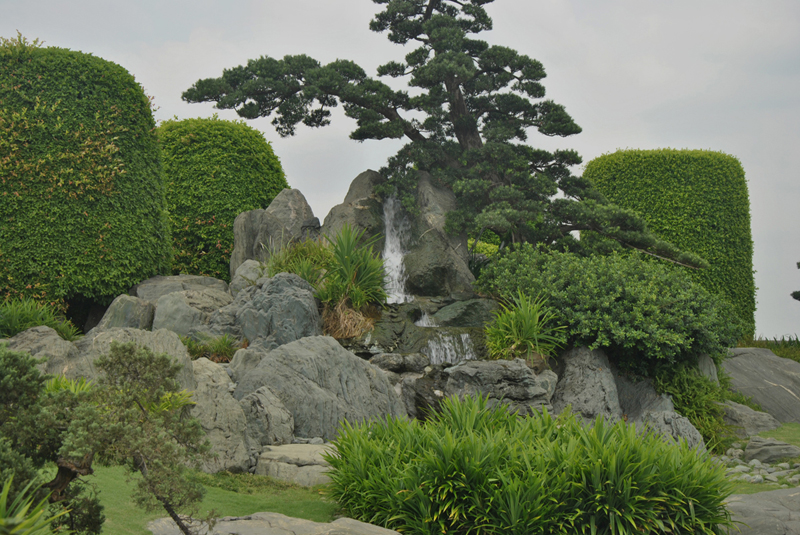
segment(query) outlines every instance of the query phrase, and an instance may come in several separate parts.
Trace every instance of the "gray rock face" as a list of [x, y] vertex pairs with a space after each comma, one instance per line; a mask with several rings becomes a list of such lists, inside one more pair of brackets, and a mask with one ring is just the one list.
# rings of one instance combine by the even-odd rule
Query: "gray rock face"
[[234, 221], [234, 249], [231, 256], [230, 267], [231, 278], [235, 275], [238, 268], [245, 260], [252, 259], [266, 263], [272, 251], [279, 250], [290, 242], [317, 238], [319, 234], [319, 222], [299, 189], [285, 189], [280, 192], [266, 209], [256, 209], [239, 214]]
[[606, 355], [600, 350], [592, 351], [585, 347], [578, 347], [562, 354], [559, 358], [564, 366], [564, 371], [558, 382], [552, 402], [555, 413], [560, 413], [570, 405], [574, 413], [586, 422], [593, 422], [597, 417], [603, 415], [606, 421], [617, 422], [622, 416], [614, 375]]
[[779, 357], [767, 349], [755, 348], [737, 348], [732, 350], [732, 357], [723, 361], [723, 367], [730, 376], [733, 390], [750, 397], [768, 413], [783, 423], [791, 422], [800, 423], [800, 363]]
[[268, 447], [260, 454], [254, 474], [266, 476], [308, 487], [329, 483], [330, 479], [326, 474], [330, 467], [329, 463], [321, 455], [331, 450], [331, 445], [291, 444], [286, 445]]
[[796, 488], [788, 488], [754, 494], [730, 496], [727, 502], [728, 509], [732, 512], [733, 521], [742, 522], [730, 530], [730, 535], [800, 535], [800, 491]]
[[444, 307], [434, 314], [433, 319], [436, 325], [441, 326], [478, 327], [482, 327], [487, 323], [493, 321], [495, 317], [494, 312], [500, 308], [496, 301], [489, 299], [471, 299], [473, 300], [460, 301]]
[[240, 403], [247, 422], [247, 439], [251, 451], [261, 451], [264, 446], [292, 443], [294, 427], [294, 418], [281, 401], [265, 386], [244, 397]]
[[215, 289], [221, 292], [228, 292], [228, 285], [223, 281], [212, 277], [191, 275], [176, 275], [174, 276], [157, 276], [146, 280], [134, 286], [130, 289], [129, 294], [151, 303], [155, 305], [160, 297], [170, 293], [188, 290], [194, 290]]
[[194, 377], [197, 384], [193, 397], [195, 405], [191, 407], [190, 414], [199, 420], [212, 446], [211, 453], [216, 454], [216, 458], [207, 460], [202, 468], [205, 472], [214, 473], [225, 470], [233, 472], [240, 472], [249, 470], [250, 455], [245, 440], [246, 420], [241, 406], [232, 396], [229, 389], [232, 384], [228, 375], [221, 366], [205, 358], [201, 358], [192, 362]]
[[281, 273], [272, 278], [261, 280], [259, 285], [247, 287], [238, 293], [233, 303], [220, 309], [212, 314], [207, 325], [192, 330], [190, 334], [194, 335], [203, 332], [216, 336], [228, 334], [238, 339], [246, 338], [252, 347], [258, 347], [268, 350], [304, 337], [322, 335], [322, 325], [312, 287], [305, 280], [294, 274]]
[[411, 241], [408, 245], [409, 253], [403, 258], [407, 277], [406, 290], [413, 295], [430, 296], [447, 296], [453, 294], [472, 294], [472, 285], [474, 278], [469, 270], [466, 234], [455, 236], [446, 233], [444, 229], [446, 213], [456, 208], [455, 196], [449, 189], [434, 184], [429, 173], [421, 172], [417, 192], [417, 204], [420, 214], [412, 220]]
[[782, 424], [769, 414], [764, 412], [756, 411], [747, 406], [731, 401], [726, 401], [722, 406], [725, 413], [724, 418], [725, 423], [733, 427], [736, 435], [742, 438], [756, 435], [761, 432], [768, 431], [778, 428]]
[[194, 330], [198, 330], [208, 323], [213, 312], [231, 303], [233, 299], [229, 293], [213, 288], [198, 290], [186, 290], [163, 295], [158, 299], [152, 325], [153, 329], [166, 329], [172, 331], [181, 336], [187, 336]]
[[642, 419], [642, 423], [649, 428], [666, 438], [671, 438], [677, 441], [684, 439], [690, 448], [698, 447], [702, 450], [705, 450], [705, 444], [701, 434], [691, 423], [688, 419], [674, 412], [668, 411], [650, 411], [645, 413]]
[[101, 320], [94, 328], [96, 331], [105, 330], [111, 328], [130, 328], [148, 330], [152, 328], [155, 309], [153, 303], [144, 300], [130, 295], [124, 294], [117, 296], [105, 312]]
[[765, 463], [773, 463], [783, 459], [793, 458], [800, 456], [800, 448], [778, 440], [773, 438], [765, 438], [754, 436], [750, 440], [744, 452], [744, 460], [748, 462], [755, 459]]
[[400, 416], [405, 415], [403, 404], [382, 371], [344, 349], [332, 337], [312, 336], [289, 343], [265, 354], [257, 365], [242, 376], [236, 373], [235, 379], [239, 381], [233, 396], [240, 400], [264, 386], [280, 400], [294, 418], [294, 434], [303, 437], [323, 437], [326, 441], [335, 438], [338, 425], [343, 420], [354, 422], [387, 415]]
[[447, 377], [444, 392], [445, 396], [483, 395], [489, 397], [490, 406], [502, 403], [507, 405], [509, 410], [522, 415], [529, 415], [543, 407], [552, 412], [550, 401], [556, 388], [557, 375], [548, 369], [537, 376], [522, 359], [517, 359], [513, 361], [504, 360], [488, 361], [468, 361], [445, 369], [444, 373]]
[[[241, 517], [226, 517], [219, 520], [214, 527], [214, 533], [220, 535], [370, 535], [398, 535], [398, 532], [346, 518], [339, 518], [330, 523], [318, 523], [311, 521], [288, 517], [282, 514], [263, 512]], [[148, 523], [147, 528], [155, 535], [182, 535], [180, 530], [170, 518], [162, 518]], [[202, 529], [199, 525], [195, 525], [197, 529]]]
[[383, 204], [382, 199], [373, 191], [376, 186], [386, 181], [378, 172], [367, 170], [356, 177], [351, 184], [343, 203], [333, 207], [326, 217], [322, 226], [322, 234], [331, 238], [338, 234], [345, 224], [349, 224], [353, 229], [364, 232], [364, 238], [370, 238], [380, 235], [372, 250], [379, 251], [383, 250], [384, 240]]
[[72, 372], [79, 360], [78, 350], [73, 343], [63, 340], [54, 329], [46, 326], [37, 326], [19, 333], [6, 341], [9, 350], [29, 353], [33, 357], [44, 361], [36, 366], [41, 372], [56, 375], [67, 374], [70, 378], [75, 376]]
[[239, 291], [247, 287], [256, 285], [258, 281], [266, 276], [266, 270], [263, 264], [253, 259], [247, 259], [237, 269], [229, 286], [229, 290], [232, 296], [235, 298]]
[[420, 353], [405, 354], [389, 353], [383, 353], [369, 359], [370, 363], [382, 369], [396, 373], [422, 373], [426, 366], [430, 364], [428, 357]]
[[628, 422], [641, 422], [643, 417], [649, 412], [674, 412], [674, 406], [669, 396], [665, 394], [658, 394], [649, 379], [641, 378], [635, 381], [628, 377], [620, 374], [614, 369], [614, 373], [620, 408]]
[[698, 367], [703, 375], [707, 377], [716, 384], [719, 384], [718, 374], [716, 365], [709, 355], [703, 353], [698, 359]]

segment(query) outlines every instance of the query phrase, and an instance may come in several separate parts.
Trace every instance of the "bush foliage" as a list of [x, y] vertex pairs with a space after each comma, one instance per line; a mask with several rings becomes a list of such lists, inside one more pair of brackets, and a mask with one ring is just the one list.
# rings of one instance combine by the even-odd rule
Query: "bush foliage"
[[722, 534], [731, 520], [724, 501], [732, 490], [722, 467], [712, 461], [709, 454], [664, 441], [659, 434], [638, 435], [635, 427], [621, 422], [612, 426], [602, 420], [585, 427], [568, 413], [556, 419], [545, 413], [523, 418], [508, 413], [501, 405], [489, 409], [485, 399], [465, 398], [444, 400], [442, 412], [425, 423], [394, 418], [356, 425], [344, 424], [335, 445], [335, 452], [326, 456], [332, 467], [330, 492], [348, 516], [396, 530], [420, 534], [518, 534], [539, 533], [556, 534], [607, 533], [616, 534], [665, 533]]
[[655, 234], [682, 249], [699, 255], [709, 262], [710, 268], [701, 270], [689, 270], [692, 278], [711, 292], [725, 296], [733, 305], [737, 315], [745, 324], [750, 335], [754, 333], [755, 290], [752, 260], [753, 246], [751, 233], [749, 196], [743, 168], [735, 157], [713, 151], [661, 149], [657, 150], [625, 150], [601, 156], [588, 163], [584, 175], [613, 203], [639, 212]]
[[52, 47], [42, 48], [21, 38], [0, 40], [0, 298], [24, 296], [62, 305], [64, 300], [79, 295], [106, 303], [135, 284], [169, 269], [170, 245], [160, 157], [149, 100], [131, 74], [120, 66], [89, 54]]
[[541, 292], [555, 312], [555, 323], [567, 326], [566, 335], [569, 344], [608, 349], [609, 356], [622, 367], [650, 377], [662, 366], [683, 362], [694, 362], [698, 355], [706, 353], [717, 359], [742, 336], [742, 328], [730, 306], [723, 298], [709, 292], [693, 281], [683, 272], [632, 256], [582, 257], [568, 253], [544, 251], [527, 244], [498, 258], [483, 271], [478, 284], [483, 290], [500, 295], [512, 295], [521, 290], [531, 295]]
[[288, 187], [280, 162], [261, 133], [241, 122], [220, 120], [216, 117], [167, 121], [158, 126], [158, 137], [162, 146], [166, 184], [166, 198], [171, 220], [174, 252], [172, 272], [211, 276], [230, 281], [230, 257], [234, 246], [233, 223], [240, 212], [267, 207], [278, 193]]

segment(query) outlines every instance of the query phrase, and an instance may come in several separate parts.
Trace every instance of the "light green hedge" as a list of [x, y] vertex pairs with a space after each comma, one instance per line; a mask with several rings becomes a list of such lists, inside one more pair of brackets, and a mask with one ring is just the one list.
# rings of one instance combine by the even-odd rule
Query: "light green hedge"
[[169, 270], [170, 242], [159, 150], [149, 100], [133, 76], [120, 66], [89, 54], [57, 48], [40, 48], [19, 38], [0, 40], [0, 298], [25, 296], [64, 306], [64, 301], [78, 295], [106, 303], [138, 282]]
[[698, 254], [710, 263], [711, 267], [705, 270], [688, 270], [693, 279], [710, 291], [726, 297], [734, 306], [737, 315], [747, 326], [749, 332], [754, 332], [755, 290], [752, 260], [753, 248], [750, 223], [750, 209], [747, 185], [741, 163], [734, 157], [716, 151], [660, 149], [656, 150], [624, 150], [601, 156], [588, 163], [584, 175], [611, 201], [623, 207], [638, 211], [657, 235], [684, 250]]
[[225, 121], [215, 117], [168, 121], [159, 125], [158, 134], [162, 146], [165, 174], [167, 178], [167, 200], [173, 231], [173, 272], [211, 276], [230, 281], [229, 264], [234, 244], [233, 223], [238, 213], [259, 208], [266, 208], [281, 190], [288, 187], [280, 162], [261, 133], [241, 122]]

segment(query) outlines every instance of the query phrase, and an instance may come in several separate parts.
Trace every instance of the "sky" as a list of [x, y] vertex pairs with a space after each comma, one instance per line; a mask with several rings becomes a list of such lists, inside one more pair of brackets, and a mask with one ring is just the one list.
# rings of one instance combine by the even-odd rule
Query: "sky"
[[[800, 289], [800, 141], [800, 2], [789, 0], [496, 0], [485, 7], [495, 23], [492, 31], [480, 35], [487, 42], [510, 47], [544, 63], [547, 97], [563, 105], [584, 131], [572, 137], [552, 139], [531, 132], [529, 144], [546, 149], [577, 149], [585, 163], [598, 156], [621, 149], [687, 148], [719, 151], [738, 157], [745, 171], [749, 187], [757, 294], [756, 333], [768, 337], [800, 335], [800, 303], [788, 295]], [[381, 8], [369, 0], [124, 0], [0, 0], [0, 37], [14, 37], [19, 30], [26, 38], [43, 40], [45, 45], [80, 50], [119, 64], [133, 74], [158, 107], [156, 119], [207, 117], [217, 112], [223, 119], [237, 119], [233, 110], [215, 110], [211, 103], [187, 104], [179, 96], [199, 79], [220, 76], [223, 71], [264, 55], [279, 58], [289, 54], [306, 54], [325, 64], [336, 59], [352, 59], [373, 76], [378, 65], [402, 58], [409, 51], [367, 28], [370, 20]], [[347, 138], [355, 123], [336, 110], [331, 126], [315, 130], [300, 126], [295, 137], [281, 139], [266, 118], [248, 122], [262, 132], [280, 158], [290, 186], [301, 191], [320, 220], [343, 199], [353, 178], [366, 169], [379, 170], [404, 142], [397, 140], [355, 142]]]

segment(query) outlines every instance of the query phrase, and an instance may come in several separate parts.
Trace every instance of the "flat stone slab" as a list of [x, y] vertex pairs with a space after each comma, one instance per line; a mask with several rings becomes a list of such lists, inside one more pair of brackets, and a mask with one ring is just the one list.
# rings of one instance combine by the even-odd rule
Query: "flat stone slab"
[[[319, 523], [307, 520], [293, 518], [277, 513], [263, 512], [241, 517], [226, 517], [218, 520], [211, 533], [221, 535], [397, 535], [398, 532], [347, 518], [340, 518], [330, 523]], [[146, 527], [155, 535], [182, 535], [179, 529], [170, 518], [162, 518], [150, 522]], [[194, 524], [199, 535], [209, 535], [207, 527]]]
[[330, 465], [323, 459], [322, 454], [333, 449], [330, 444], [321, 445], [303, 444], [289, 444], [277, 446], [268, 446], [260, 455], [255, 470], [255, 474], [293, 483], [303, 486], [310, 487], [328, 483], [331, 479], [326, 475]]
[[800, 488], [789, 488], [746, 495], [732, 495], [728, 500], [728, 507], [732, 514], [734, 521], [743, 522], [730, 529], [730, 535], [800, 535]]

